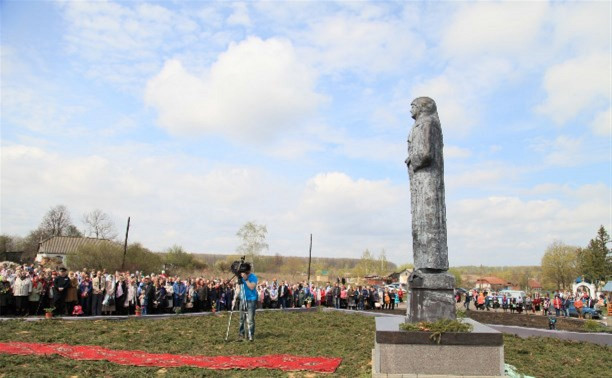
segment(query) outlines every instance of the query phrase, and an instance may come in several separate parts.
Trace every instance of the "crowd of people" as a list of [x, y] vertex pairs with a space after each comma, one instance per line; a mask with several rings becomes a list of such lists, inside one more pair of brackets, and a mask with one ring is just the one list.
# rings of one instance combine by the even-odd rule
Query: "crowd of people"
[[[233, 309], [236, 280], [210, 277], [183, 277], [168, 275], [165, 271], [149, 274], [128, 271], [111, 273], [104, 270], [83, 269], [78, 271], [69, 271], [65, 268], [51, 269], [26, 265], [11, 267], [3, 264], [0, 268], [0, 316], [30, 316], [41, 315], [46, 311], [61, 316], [84, 316], [150, 314], [181, 312], [226, 311]], [[406, 294], [401, 290], [372, 286], [352, 285], [339, 282], [322, 284], [294, 283], [274, 279], [258, 283], [256, 290], [258, 294], [257, 308], [287, 308], [321, 306], [358, 310], [395, 309]]]
[[521, 296], [512, 296], [502, 292], [498, 293], [492, 292], [474, 290], [470, 290], [462, 296], [461, 293], [456, 293], [456, 299], [458, 303], [462, 301], [465, 309], [470, 311], [470, 304], [473, 303], [476, 310], [483, 310], [490, 311], [491, 309], [520, 314], [523, 313], [541, 314], [546, 316], [551, 315], [569, 317], [571, 308], [574, 307], [579, 318], [583, 317], [583, 308], [605, 309], [607, 305], [607, 300], [604, 295], [594, 298], [590, 296], [587, 292], [581, 292], [575, 293], [558, 291], [551, 294], [545, 293], [541, 295], [537, 293], [523, 297]]

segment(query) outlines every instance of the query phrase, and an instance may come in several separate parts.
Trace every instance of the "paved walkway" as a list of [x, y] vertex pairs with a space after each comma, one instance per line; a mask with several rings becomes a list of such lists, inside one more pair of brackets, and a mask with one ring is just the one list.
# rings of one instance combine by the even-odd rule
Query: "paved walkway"
[[612, 346], [612, 334], [606, 333], [586, 333], [557, 330], [551, 330], [512, 326], [498, 325], [486, 324], [490, 327], [502, 333], [516, 335], [522, 338], [533, 337], [535, 336], [540, 337], [549, 337], [566, 340], [574, 341], [587, 342], [607, 346]]
[[[612, 334], [608, 333], [585, 333], [556, 330], [550, 330], [513, 326], [486, 324], [488, 326], [498, 331], [503, 333], [516, 335], [523, 338], [532, 337], [549, 337], [572, 341], [587, 342], [607, 346], [612, 346]], [[107, 320], [124, 320], [129, 319], [154, 320], [158, 320], [176, 317], [176, 314], [159, 314], [157, 315], [148, 315], [139, 317], [131, 316], [101, 316], [79, 317], [56, 317], [56, 319], [60, 319], [68, 321]], [[338, 311], [346, 313], [366, 315], [367, 316], [395, 316], [402, 317], [405, 315], [396, 315], [375, 311], [359, 311], [343, 309], [339, 310], [332, 308], [323, 307], [323, 311]], [[200, 312], [198, 313], [183, 313], [178, 316], [211, 316], [215, 314], [229, 314], [229, 312], [214, 313], [210, 312]], [[0, 321], [20, 319], [26, 321], [39, 321], [44, 320], [44, 317], [28, 317], [24, 318], [6, 317], [2, 317]], [[317, 311], [316, 307], [308, 309], [304, 308], [294, 308], [281, 310], [277, 309], [257, 310], [258, 312], [263, 311]], [[404, 309], [406, 304], [403, 304]]]
[[[113, 315], [91, 316], [55, 316], [52, 318], [66, 321], [82, 321], [111, 320], [115, 321], [120, 320], [134, 319], [143, 320], [158, 320], [170, 318], [174, 318], [178, 316], [185, 317], [194, 317], [230, 314], [230, 311], [222, 311], [218, 312], [190, 312], [182, 313], [178, 315], [173, 313], [153, 314], [139, 316], [131, 315]], [[18, 320], [27, 321], [42, 321], [47, 319], [43, 316], [16, 317], [12, 316], [13, 317], [0, 317], [0, 321]], [[294, 312], [317, 311], [317, 307], [311, 308], [298, 308], [276, 309], [257, 309], [256, 312], [269, 311], [285, 311]], [[235, 310], [233, 315], [238, 317], [239, 311]]]

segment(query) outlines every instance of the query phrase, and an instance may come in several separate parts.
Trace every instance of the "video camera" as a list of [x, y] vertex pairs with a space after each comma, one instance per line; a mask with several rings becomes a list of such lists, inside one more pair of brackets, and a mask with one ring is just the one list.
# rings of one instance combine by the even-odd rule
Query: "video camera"
[[245, 273], [250, 271], [251, 269], [251, 265], [249, 262], [245, 262], [245, 256], [242, 256], [240, 260], [237, 260], [232, 263], [230, 268], [231, 270], [236, 276], [241, 277], [241, 273]]

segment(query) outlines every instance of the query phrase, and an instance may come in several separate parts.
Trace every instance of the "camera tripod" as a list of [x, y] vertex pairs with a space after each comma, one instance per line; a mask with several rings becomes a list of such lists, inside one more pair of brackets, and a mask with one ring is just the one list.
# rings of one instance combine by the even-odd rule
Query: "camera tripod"
[[[247, 312], [246, 290], [245, 289], [246, 284], [241, 284], [240, 286], [239, 311], [241, 319], [244, 315], [246, 321], [244, 326], [247, 330], [249, 340], [252, 340], [252, 337], [250, 327], [250, 323], [249, 318], [246, 312]], [[237, 299], [236, 295], [234, 295], [231, 308], [230, 315], [227, 328], [225, 340], [227, 342], [228, 340], [230, 327], [233, 313], [235, 310]], [[228, 283], [232, 281], [236, 276], [234, 276]]]

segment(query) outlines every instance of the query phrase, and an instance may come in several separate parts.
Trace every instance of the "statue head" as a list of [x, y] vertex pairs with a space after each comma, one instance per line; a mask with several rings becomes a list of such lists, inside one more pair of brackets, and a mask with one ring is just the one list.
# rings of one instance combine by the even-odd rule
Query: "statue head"
[[421, 116], [426, 115], [432, 115], [437, 112], [437, 108], [434, 100], [428, 97], [417, 97], [411, 104], [411, 112], [412, 118], [416, 120]]

